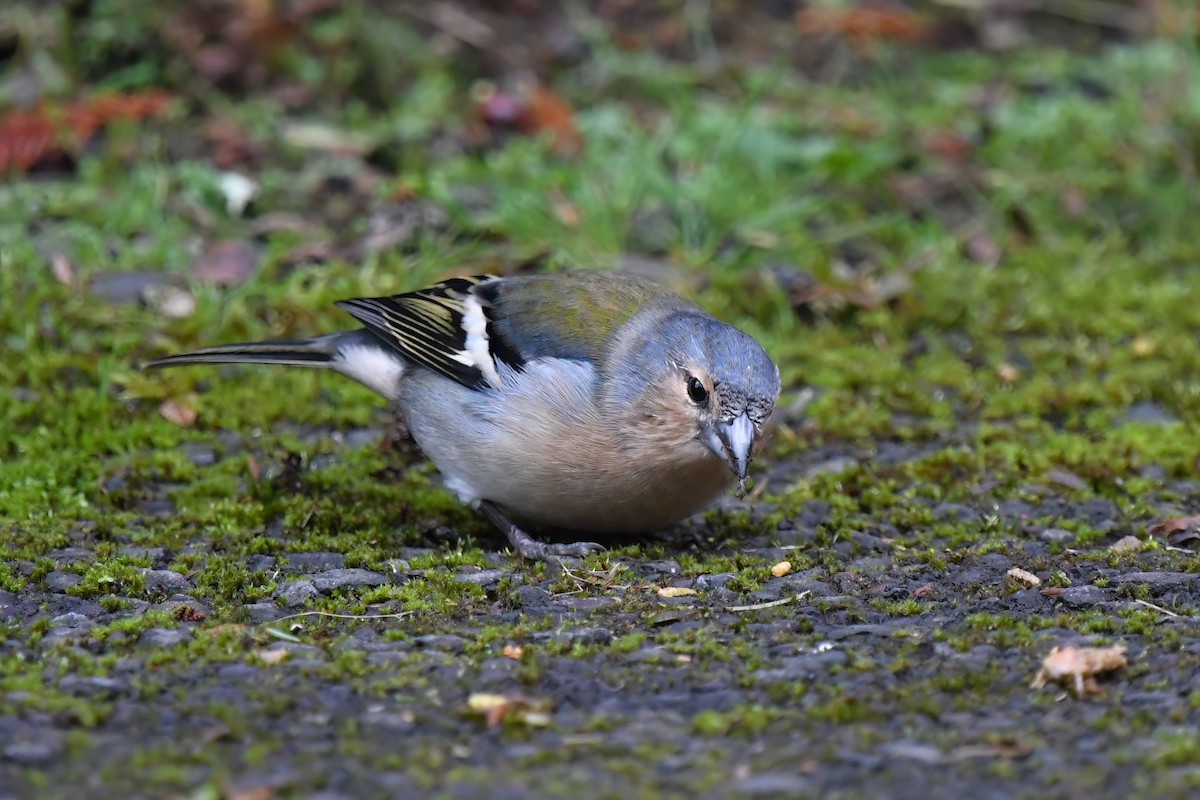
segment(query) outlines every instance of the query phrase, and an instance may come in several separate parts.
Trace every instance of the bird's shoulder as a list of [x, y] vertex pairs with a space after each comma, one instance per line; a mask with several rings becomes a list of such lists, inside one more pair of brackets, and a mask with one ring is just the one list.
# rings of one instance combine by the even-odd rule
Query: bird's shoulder
[[555, 358], [594, 362], [602, 361], [619, 332], [639, 316], [695, 308], [669, 289], [642, 278], [612, 272], [580, 271], [553, 274], [501, 277], [483, 275], [453, 278], [413, 292], [384, 297], [351, 299], [337, 303], [383, 342], [406, 358], [470, 388], [482, 390], [499, 384], [500, 364], [519, 371], [532, 359]]

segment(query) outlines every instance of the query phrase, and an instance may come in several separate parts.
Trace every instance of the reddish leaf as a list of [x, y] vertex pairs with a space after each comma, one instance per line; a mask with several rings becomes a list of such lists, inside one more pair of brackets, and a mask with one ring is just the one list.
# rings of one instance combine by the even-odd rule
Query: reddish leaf
[[171, 96], [159, 90], [128, 94], [100, 95], [68, 105], [44, 104], [30, 110], [13, 110], [0, 117], [0, 170], [26, 171], [45, 159], [63, 152], [64, 148], [78, 148], [98, 130], [118, 120], [136, 120], [162, 115], [170, 104]]
[[525, 133], [534, 134], [546, 132], [550, 134], [554, 150], [559, 154], [568, 155], [578, 152], [582, 145], [582, 137], [575, 126], [573, 111], [567, 103], [549, 90], [539, 86], [535, 88], [526, 103], [519, 120], [520, 127]]
[[928, 31], [928, 25], [921, 17], [910, 11], [899, 9], [857, 8], [842, 9], [824, 8], [807, 8], [797, 12], [794, 18], [797, 28], [801, 34], [813, 36], [835, 36], [847, 39], [857, 45], [863, 46], [875, 41], [885, 40], [914, 42], [924, 39]]
[[1148, 527], [1146, 532], [1151, 535], [1162, 535], [1170, 546], [1180, 546], [1185, 543], [1200, 540], [1200, 515], [1165, 519]]

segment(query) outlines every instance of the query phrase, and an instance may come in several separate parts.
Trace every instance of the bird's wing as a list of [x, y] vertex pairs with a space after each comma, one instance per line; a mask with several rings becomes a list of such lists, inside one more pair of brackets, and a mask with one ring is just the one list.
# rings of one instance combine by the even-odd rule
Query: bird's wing
[[417, 291], [388, 297], [352, 299], [335, 304], [351, 314], [372, 333], [406, 359], [435, 371], [469, 388], [480, 390], [499, 385], [496, 360], [520, 370], [526, 359], [497, 333], [488, 302], [476, 293], [477, 288], [500, 279], [490, 276], [473, 276], [450, 279]]
[[485, 276], [454, 278], [418, 291], [389, 297], [356, 299], [337, 303], [385, 343], [411, 362], [419, 363], [471, 389], [499, 388], [498, 363], [520, 371], [527, 362], [546, 357], [602, 363], [617, 331], [649, 305], [664, 312], [678, 308], [703, 313], [663, 287], [627, 274], [587, 270], [567, 273], [505, 277]]

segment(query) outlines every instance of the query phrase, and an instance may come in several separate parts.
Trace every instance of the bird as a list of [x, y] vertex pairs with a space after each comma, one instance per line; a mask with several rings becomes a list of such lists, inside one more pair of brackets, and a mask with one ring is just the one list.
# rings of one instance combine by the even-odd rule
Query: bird
[[590, 536], [649, 533], [668, 528], [709, 505], [734, 485], [743, 495], [749, 463], [760, 445], [781, 391], [780, 370], [758, 341], [653, 280], [614, 271], [584, 269], [540, 274], [458, 276], [408, 293], [336, 302], [362, 327], [308, 338], [220, 345], [150, 360], [144, 368], [205, 364], [266, 364], [327, 369], [356, 380], [400, 409], [413, 439], [463, 503], [482, 512], [505, 536], [518, 557], [535, 560], [585, 556], [604, 547], [591, 541], [547, 543], [527, 532], [561, 531], [580, 539]]

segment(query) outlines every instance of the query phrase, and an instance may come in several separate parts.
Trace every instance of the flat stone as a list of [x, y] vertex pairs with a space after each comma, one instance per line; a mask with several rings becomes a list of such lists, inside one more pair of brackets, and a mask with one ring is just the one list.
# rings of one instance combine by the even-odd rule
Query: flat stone
[[813, 784], [806, 779], [793, 773], [785, 773], [766, 773], [749, 777], [739, 780], [731, 786], [731, 794], [740, 797], [762, 797], [766, 798], [787, 797], [813, 797]]
[[1042, 540], [1050, 542], [1067, 542], [1074, 541], [1076, 537], [1076, 533], [1065, 529], [1057, 528], [1047, 528], [1039, 532], [1038, 535]]
[[310, 580], [298, 580], [284, 585], [277, 590], [276, 595], [283, 603], [285, 607], [292, 608], [303, 605], [321, 594]]
[[302, 573], [317, 573], [343, 569], [344, 565], [344, 555], [336, 552], [310, 552], [306, 553], [291, 553], [286, 555], [287, 570]]
[[582, 627], [576, 629], [561, 631], [543, 631], [535, 633], [532, 637], [533, 642], [549, 641], [585, 644], [607, 644], [613, 640], [613, 631], [603, 627]]
[[191, 630], [180, 629], [150, 628], [142, 633], [138, 640], [138, 645], [146, 647], [168, 648], [176, 646], [191, 640], [192, 636]]
[[59, 615], [51, 619], [51, 623], [52, 627], [58, 627], [74, 629], [87, 629], [93, 627], [94, 621], [89, 617], [77, 612], [68, 612]]
[[172, 570], [161, 570], [151, 569], [144, 573], [146, 592], [154, 596], [164, 596], [168, 597], [178, 594], [185, 594], [192, 589], [192, 584], [186, 577]]
[[286, 613], [274, 603], [270, 602], [262, 602], [260, 603], [247, 604], [243, 606], [251, 623], [256, 624], [274, 621]]
[[517, 588], [517, 601], [520, 606], [527, 608], [531, 607], [536, 608], [552, 605], [553, 603], [552, 595], [545, 589], [539, 586], [527, 585], [523, 585]]
[[389, 580], [386, 576], [360, 568], [335, 569], [313, 575], [311, 579], [312, 585], [320, 592], [327, 593], [346, 588], [373, 587], [388, 584]]
[[64, 593], [77, 584], [80, 580], [80, 576], [74, 573], [59, 571], [52, 571], [43, 578], [43, 584], [47, 590], [53, 592]]
[[481, 570], [457, 572], [454, 575], [454, 580], [465, 583], [481, 586], [485, 586], [497, 584], [501, 579], [510, 577], [514, 574], [510, 571], [501, 569], [493, 569], [489, 570]]
[[41, 764], [52, 760], [62, 754], [64, 747], [61, 737], [56, 732], [40, 731], [29, 735], [23, 735], [17, 740], [5, 744], [2, 752], [5, 759], [21, 764]]
[[95, 560], [95, 553], [90, 549], [79, 547], [66, 547], [52, 550], [47, 554], [49, 558], [53, 560], [56, 565], [64, 565], [78, 562], [89, 563]]
[[169, 553], [167, 549], [163, 547], [146, 547], [127, 545], [119, 548], [119, 553], [123, 556], [130, 558], [145, 559], [156, 565], [161, 565], [167, 563]]
[[429, 634], [415, 637], [412, 642], [418, 647], [446, 652], [459, 653], [465, 648], [466, 639], [453, 634]]
[[1112, 577], [1112, 580], [1117, 583], [1141, 583], [1149, 586], [1166, 587], [1184, 585], [1200, 580], [1200, 573], [1166, 572], [1133, 572]]
[[572, 596], [558, 598], [557, 602], [562, 605], [575, 611], [581, 611], [600, 610], [617, 604], [617, 599], [610, 597], [585, 597]]
[[1109, 601], [1108, 593], [1098, 587], [1069, 587], [1058, 592], [1058, 599], [1072, 608], [1085, 608], [1098, 605]]
[[945, 758], [940, 750], [934, 746], [911, 741], [898, 741], [884, 744], [881, 749], [888, 757], [914, 761], [931, 766], [944, 762]]
[[121, 679], [99, 676], [84, 677], [72, 675], [67, 675], [59, 681], [58, 687], [61, 691], [77, 695], [95, 698], [111, 697], [121, 693], [127, 688], [127, 682]]

